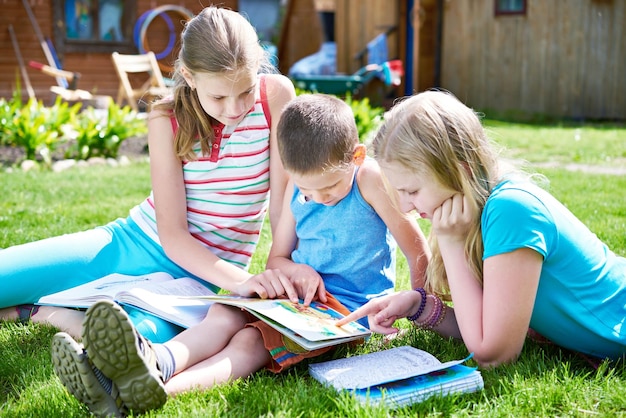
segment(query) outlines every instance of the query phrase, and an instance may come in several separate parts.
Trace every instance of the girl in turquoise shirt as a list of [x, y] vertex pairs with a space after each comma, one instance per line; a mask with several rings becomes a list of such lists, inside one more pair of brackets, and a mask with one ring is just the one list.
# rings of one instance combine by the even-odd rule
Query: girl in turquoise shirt
[[[449, 93], [430, 91], [411, 97], [396, 105], [390, 112], [374, 141], [375, 156], [389, 182], [400, 193], [400, 203], [404, 211], [415, 211], [432, 222], [431, 241], [433, 256], [428, 268], [426, 285], [413, 291], [405, 291], [372, 301], [348, 317], [346, 321], [369, 315], [371, 329], [383, 333], [394, 332], [393, 322], [399, 317], [409, 317], [418, 327], [433, 329], [443, 335], [461, 337], [479, 364], [492, 366], [516, 360], [521, 351], [529, 328], [562, 347], [600, 358], [621, 358], [626, 352], [626, 259], [615, 254], [563, 205], [525, 176], [507, 169], [496, 153], [475, 113]], [[442, 303], [441, 298], [451, 300], [454, 308]]]

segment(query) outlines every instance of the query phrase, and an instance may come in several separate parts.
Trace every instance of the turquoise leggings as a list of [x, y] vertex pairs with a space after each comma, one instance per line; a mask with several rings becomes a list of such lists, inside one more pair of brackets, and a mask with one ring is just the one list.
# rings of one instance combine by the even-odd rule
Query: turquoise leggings
[[[81, 232], [69, 234], [15, 246], [0, 250], [0, 308], [37, 302], [41, 296], [67, 289], [96, 279], [112, 273], [138, 275], [161, 271], [169, 273], [174, 277], [189, 277], [198, 278], [173, 263], [165, 254], [161, 246], [145, 234], [130, 218], [114, 220], [107, 225]], [[132, 312], [131, 317], [136, 324], [141, 323], [140, 313]], [[174, 336], [181, 329], [173, 329]], [[152, 340], [161, 340], [166, 337], [152, 338]], [[147, 325], [151, 330], [155, 326]], [[153, 332], [164, 335], [164, 332]]]

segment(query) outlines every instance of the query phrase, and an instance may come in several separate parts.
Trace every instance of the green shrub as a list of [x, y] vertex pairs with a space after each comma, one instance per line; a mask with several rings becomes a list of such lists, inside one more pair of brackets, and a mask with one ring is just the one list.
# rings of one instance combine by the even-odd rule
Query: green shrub
[[14, 145], [12, 138], [14, 117], [22, 107], [21, 97], [16, 98], [15, 93], [13, 99], [9, 101], [3, 98], [0, 98], [0, 145], [9, 146]]
[[45, 107], [42, 102], [32, 98], [23, 106], [21, 100], [14, 96], [13, 101], [3, 104], [2, 119], [2, 144], [23, 147], [27, 159], [34, 160], [39, 155], [47, 165], [51, 165], [51, 155], [65, 139], [65, 133], [71, 125], [80, 108], [80, 104], [70, 105], [58, 98], [53, 107]]
[[125, 139], [147, 133], [147, 124], [129, 106], [119, 107], [112, 100], [107, 110], [100, 112], [91, 107], [81, 111], [81, 102], [71, 105], [58, 97], [53, 106], [47, 107], [35, 99], [30, 99], [25, 105], [21, 99], [21, 95], [15, 91], [10, 101], [0, 97], [0, 145], [18, 147], [24, 150], [26, 159], [34, 160], [40, 158], [50, 167], [52, 160], [52, 154], [62, 145], [66, 145], [65, 158], [86, 159], [97, 156], [108, 158], [117, 158], [120, 146]]
[[348, 95], [345, 100], [351, 107], [354, 114], [360, 141], [364, 143], [368, 143], [369, 139], [376, 131], [383, 119], [384, 109], [380, 107], [373, 107], [370, 103], [369, 98], [355, 99]]
[[120, 146], [125, 139], [147, 132], [147, 127], [145, 121], [139, 118], [136, 112], [128, 106], [120, 107], [111, 101], [105, 116], [101, 116], [96, 110], [90, 107], [78, 115], [75, 127], [76, 134], [75, 143], [66, 151], [66, 157], [81, 159], [87, 159], [98, 156], [106, 158], [117, 158]]
[[[354, 99], [351, 95], [347, 95], [345, 98], [339, 97], [343, 100], [351, 107], [354, 114], [360, 141], [365, 144], [369, 139], [374, 133], [382, 121], [384, 112], [384, 108], [371, 105], [369, 98], [365, 97], [361, 99]], [[313, 92], [296, 88], [296, 94], [312, 94]]]
[[0, 97], [0, 146], [9, 146], [13, 145], [11, 139], [12, 131], [10, 127], [13, 122], [13, 118], [22, 107], [23, 105], [21, 97], [21, 84], [19, 75], [16, 80], [16, 85], [17, 89], [13, 91], [12, 97], [10, 101]]
[[101, 116], [95, 109], [89, 107], [78, 115], [75, 126], [75, 140], [66, 152], [66, 158], [87, 159], [92, 157], [117, 158], [120, 146], [125, 139], [148, 132], [145, 120], [139, 118], [137, 113], [128, 106], [120, 107], [111, 100], [105, 116]]

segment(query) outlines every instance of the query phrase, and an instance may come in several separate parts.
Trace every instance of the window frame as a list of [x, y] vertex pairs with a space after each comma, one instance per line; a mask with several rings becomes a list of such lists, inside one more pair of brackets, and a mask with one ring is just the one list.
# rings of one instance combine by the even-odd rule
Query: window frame
[[[99, 53], [111, 53], [115, 51], [122, 53], [137, 53], [137, 48], [134, 44], [133, 35], [134, 24], [137, 18], [137, 0], [122, 0], [124, 6], [122, 28], [123, 33], [128, 34], [128, 39], [121, 41], [116, 41], [92, 39], [73, 39], [67, 37], [65, 14], [65, 3], [72, 0], [53, 0], [52, 4], [53, 12], [53, 32], [57, 54], [62, 61], [64, 53], [84, 53], [88, 52]], [[98, 10], [99, 0], [92, 0], [91, 15], [94, 19], [94, 33], [97, 33], [98, 26]]]
[[522, 3], [522, 8], [519, 10], [502, 10], [499, 6], [499, 0], [494, 0], [494, 16], [525, 16], [527, 13], [527, 0], [520, 0]]

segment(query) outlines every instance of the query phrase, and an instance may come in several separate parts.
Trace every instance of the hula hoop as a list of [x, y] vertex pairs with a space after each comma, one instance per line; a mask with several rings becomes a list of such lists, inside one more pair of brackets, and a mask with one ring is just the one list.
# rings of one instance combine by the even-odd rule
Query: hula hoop
[[[169, 30], [169, 37], [168, 44], [164, 50], [158, 53], [155, 53], [157, 59], [161, 59], [167, 56], [172, 50], [176, 41], [177, 34], [176, 34], [173, 22], [167, 13], [163, 12], [158, 14], [165, 22]], [[148, 16], [151, 12], [151, 9], [142, 14], [135, 24], [133, 32], [133, 38], [135, 46], [138, 48], [139, 52], [143, 54], [147, 52], [143, 47], [139, 37], [141, 29]], [[147, 32], [147, 25], [146, 30]]]
[[[193, 13], [189, 10], [181, 6], [173, 5], [163, 5], [148, 11], [143, 22], [142, 21], [139, 38], [142, 42], [137, 46], [141, 54], [150, 51], [146, 35], [147, 29], [150, 24], [155, 18], [161, 14], [167, 16], [166, 12], [173, 12], [177, 14], [185, 20], [189, 20], [193, 17]], [[157, 59], [161, 59], [168, 55], [173, 48], [176, 41], [176, 34], [174, 31], [173, 22], [171, 28], [168, 23], [170, 30], [170, 36], [167, 48], [156, 55]], [[173, 67], [158, 62], [159, 66], [161, 70], [168, 73], [172, 71]]]

